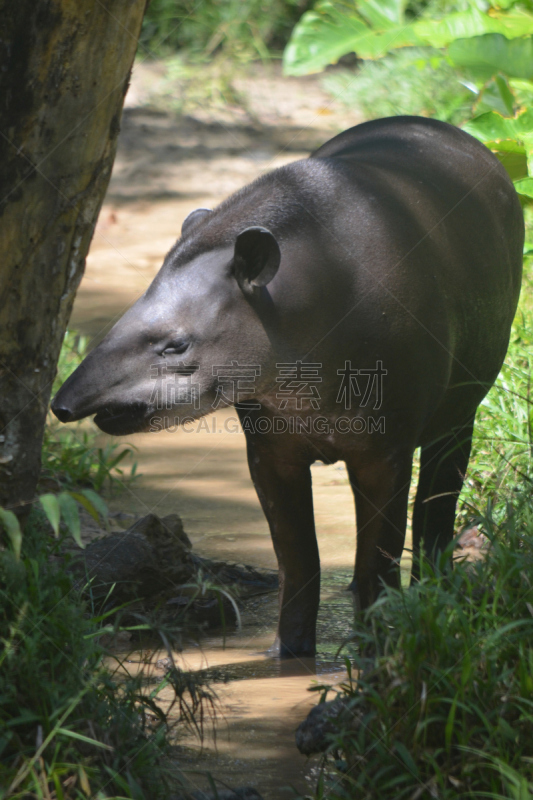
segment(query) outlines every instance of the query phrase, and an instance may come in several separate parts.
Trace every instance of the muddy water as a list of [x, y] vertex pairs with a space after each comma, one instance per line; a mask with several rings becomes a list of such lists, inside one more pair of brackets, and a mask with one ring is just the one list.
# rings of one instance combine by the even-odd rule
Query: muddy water
[[[126, 113], [113, 180], [99, 221], [70, 326], [97, 342], [121, 314], [144, 292], [178, 235], [184, 216], [198, 206], [210, 207], [266, 170], [308, 154], [309, 150], [348, 125], [345, 112], [331, 107], [316, 83], [291, 88], [291, 118], [276, 119], [275, 104], [267, 92], [287, 97], [287, 87], [263, 82], [259, 85], [269, 117], [262, 125], [257, 110], [254, 127], [192, 118], [177, 119], [158, 110], [133, 107]], [[225, 784], [257, 786], [266, 800], [295, 796], [283, 787], [310, 792], [315, 766], [299, 754], [294, 745], [294, 730], [317, 698], [307, 690], [315, 682], [337, 682], [344, 677], [342, 661], [336, 655], [339, 645], [350, 632], [352, 610], [347, 586], [354, 566], [355, 532], [353, 500], [343, 464], [325, 466], [317, 462], [312, 469], [316, 524], [323, 572], [322, 597], [318, 627], [319, 653], [316, 659], [281, 663], [264, 653], [273, 641], [277, 611], [275, 595], [258, 596], [245, 608], [242, 630], [229, 636], [224, 647], [220, 635], [204, 640], [199, 647], [191, 647], [179, 657], [192, 669], [206, 671], [220, 701], [216, 744], [208, 735], [202, 750], [192, 737], [181, 742], [180, 764], [188, 768], [192, 784], [207, 785], [197, 772], [208, 770]], [[116, 509], [141, 514], [179, 512], [198, 554], [264, 567], [276, 567], [267, 526], [248, 474], [244, 438], [232, 409], [225, 409], [194, 430], [126, 437], [137, 449], [140, 479], [109, 504]], [[298, 126], [298, 108], [306, 127]], [[165, 654], [151, 654], [153, 662]]]

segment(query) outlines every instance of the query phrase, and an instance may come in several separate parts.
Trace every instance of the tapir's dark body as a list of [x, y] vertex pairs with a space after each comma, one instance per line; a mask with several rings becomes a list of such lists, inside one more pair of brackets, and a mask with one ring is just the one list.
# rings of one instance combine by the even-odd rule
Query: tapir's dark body
[[[97, 412], [96, 422], [109, 433], [148, 429], [160, 413], [151, 400], [150, 366], [166, 363], [185, 379], [188, 364], [203, 391], [201, 409], [189, 409], [197, 416], [210, 411], [217, 392], [212, 366], [235, 363], [262, 366], [253, 397], [261, 401], [261, 409], [237, 408], [245, 425], [251, 474], [271, 529], [281, 575], [280, 650], [285, 655], [314, 652], [316, 616], [319, 598], [319, 563], [314, 529], [310, 469], [312, 461], [346, 461], [357, 509], [357, 556], [353, 588], [363, 608], [375, 599], [382, 581], [395, 584], [404, 541], [413, 451], [421, 445], [421, 470], [413, 521], [413, 544], [416, 553], [423, 537], [428, 554], [444, 548], [453, 537], [455, 504], [467, 468], [475, 410], [501, 369], [519, 294], [524, 231], [521, 208], [509, 178], [495, 157], [472, 137], [444, 123], [413, 117], [397, 117], [363, 124], [334, 138], [310, 157], [270, 173], [233, 196], [212, 212], [198, 212], [185, 223], [183, 233], [149, 290], [60, 390], [52, 405], [61, 420], [75, 419]], [[295, 403], [284, 404], [279, 364], [320, 363], [319, 409], [311, 394], [298, 410]], [[340, 388], [345, 369], [374, 370], [379, 362], [385, 372], [379, 402], [354, 394], [350, 409]], [[261, 433], [253, 428], [257, 418], [291, 417], [321, 419], [320, 424], [297, 432]], [[185, 417], [183, 403], [175, 411]]]

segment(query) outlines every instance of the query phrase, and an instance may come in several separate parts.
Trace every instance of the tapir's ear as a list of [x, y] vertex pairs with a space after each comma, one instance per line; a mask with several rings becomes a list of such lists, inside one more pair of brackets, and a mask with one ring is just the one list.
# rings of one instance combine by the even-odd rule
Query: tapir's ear
[[270, 231], [262, 227], [250, 227], [241, 232], [236, 238], [233, 268], [234, 274], [242, 290], [248, 293], [252, 292], [254, 288], [267, 285], [274, 277], [279, 267], [281, 256], [279, 245], [274, 236]]
[[191, 228], [204, 217], [212, 213], [211, 209], [203, 208], [198, 208], [188, 214], [182, 224], [181, 233], [182, 236]]

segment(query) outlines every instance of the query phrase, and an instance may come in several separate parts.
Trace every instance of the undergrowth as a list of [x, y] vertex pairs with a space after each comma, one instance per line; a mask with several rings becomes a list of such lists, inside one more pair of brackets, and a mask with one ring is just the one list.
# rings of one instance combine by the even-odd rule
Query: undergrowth
[[152, 0], [146, 11], [140, 38], [140, 54], [148, 52], [157, 56], [168, 55], [177, 51], [186, 51], [191, 56], [207, 58], [222, 50], [226, 59], [238, 61], [269, 57], [269, 50], [280, 51], [288, 40], [293, 27], [303, 12], [312, 5], [308, 0], [207, 0], [199, 4], [193, 0]]
[[[24, 533], [21, 558], [17, 560], [9, 548], [0, 553], [0, 798], [46, 798], [50, 800], [78, 800], [89, 797], [98, 799], [125, 797], [137, 800], [165, 798], [182, 783], [169, 767], [170, 742], [178, 729], [186, 724], [201, 732], [202, 723], [214, 714], [214, 698], [207, 688], [175, 666], [163, 677], [130, 672], [124, 658], [105, 659], [104, 635], [121, 631], [120, 610], [89, 608], [82, 602], [62, 561], [56, 565], [53, 557], [58, 554], [58, 543], [51, 539], [38, 511], [33, 511]], [[183, 621], [178, 617], [163, 629], [139, 615], [133, 628], [155, 634], [168, 651], [179, 642]], [[164, 702], [158, 697], [165, 688]]]
[[[22, 532], [13, 513], [0, 509], [4, 533], [0, 546], [0, 800], [36, 798], [46, 800], [116, 799], [157, 800], [172, 793], [187, 797], [185, 782], [170, 757], [175, 736], [187, 726], [202, 737], [204, 725], [215, 718], [215, 696], [195, 676], [178, 668], [171, 653], [180, 649], [184, 632], [192, 633], [186, 607], [171, 617], [141, 612], [127, 604], [120, 606], [111, 593], [97, 604], [89, 587], [80, 586], [69, 571], [70, 556], [64, 546], [64, 538], [71, 534], [81, 544], [77, 503], [83, 506], [97, 519], [105, 519], [108, 511], [99, 493], [123, 483], [122, 462], [133, 450], [112, 444], [99, 448], [96, 431], [82, 423], [68, 430], [49, 418], [43, 444], [43, 468], [38, 490], [39, 502], [35, 502]], [[132, 672], [125, 657], [106, 649], [106, 643], [127, 632], [126, 637], [143, 633], [167, 652], [172, 665], [163, 677], [146, 667]], [[54, 392], [86, 355], [86, 340], [67, 333], [59, 364]], [[203, 587], [192, 587], [191, 603]], [[133, 465], [128, 479], [136, 476]]]
[[346, 662], [350, 676], [340, 689], [345, 705], [337, 733], [331, 736], [331, 754], [336, 757], [335, 768], [327, 768], [319, 796], [334, 800], [378, 797], [386, 799], [512, 797], [527, 799], [533, 794], [513, 794], [511, 776], [520, 778], [529, 793], [533, 787], [533, 511], [526, 496], [507, 508], [505, 519], [498, 523], [489, 515], [479, 520], [492, 543], [488, 557], [475, 563], [457, 565], [453, 572], [443, 567], [433, 572], [426, 564], [419, 584], [405, 591], [387, 590], [355, 628], [356, 646], [349, 646]]

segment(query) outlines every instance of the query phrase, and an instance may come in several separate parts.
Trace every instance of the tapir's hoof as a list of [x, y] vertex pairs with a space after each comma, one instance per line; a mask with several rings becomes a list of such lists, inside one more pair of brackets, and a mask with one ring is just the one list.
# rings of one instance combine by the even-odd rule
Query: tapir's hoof
[[316, 654], [316, 642], [309, 640], [300, 641], [292, 640], [282, 642], [278, 637], [272, 646], [267, 650], [267, 654], [272, 657], [277, 657], [281, 659], [286, 659], [306, 657], [314, 657]]

